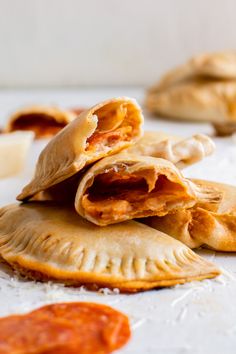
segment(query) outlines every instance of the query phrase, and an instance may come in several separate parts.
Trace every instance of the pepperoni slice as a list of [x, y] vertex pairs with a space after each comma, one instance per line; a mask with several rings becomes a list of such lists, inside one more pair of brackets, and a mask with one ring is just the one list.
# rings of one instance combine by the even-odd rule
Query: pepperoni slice
[[107, 306], [91, 303], [62, 303], [45, 306], [29, 313], [25, 315], [16, 315], [10, 316], [0, 319], [0, 354], [99, 354], [107, 354], [123, 346], [128, 340], [130, 336], [130, 330], [128, 318], [121, 313]]

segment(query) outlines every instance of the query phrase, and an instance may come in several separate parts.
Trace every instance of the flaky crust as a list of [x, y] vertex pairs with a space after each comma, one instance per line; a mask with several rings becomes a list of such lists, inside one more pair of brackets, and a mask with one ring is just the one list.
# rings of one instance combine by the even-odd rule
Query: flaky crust
[[133, 221], [121, 223], [103, 228], [98, 227], [79, 217], [73, 209], [56, 205], [51, 203], [30, 203], [28, 204], [15, 204], [2, 208], [0, 212], [0, 256], [14, 268], [26, 274], [30, 274], [35, 279], [53, 279], [75, 285], [87, 284], [121, 289], [123, 291], [137, 291], [150, 289], [156, 287], [170, 286], [188, 281], [214, 277], [219, 274], [219, 270], [212, 264], [194, 253], [183, 244], [164, 234], [146, 226]]
[[[83, 176], [78, 186], [78, 187], [75, 199], [75, 209], [81, 216], [98, 225], [102, 226], [135, 218], [140, 218], [155, 215], [164, 215], [173, 210], [187, 208], [193, 206], [196, 201], [196, 195], [193, 186], [189, 184], [188, 180], [184, 178], [179, 170], [169, 161], [163, 159], [155, 158], [148, 156], [142, 156], [124, 153], [120, 153], [103, 159], [92, 166]], [[150, 200], [150, 206], [148, 207], [144, 204], [143, 209], [133, 215], [133, 213], [128, 211], [119, 217], [118, 210], [111, 210], [109, 219], [103, 219], [99, 212], [98, 215], [92, 215], [87, 211], [83, 205], [83, 201], [87, 194], [87, 190], [92, 186], [97, 176], [106, 174], [109, 172], [114, 174], [122, 168], [123, 172], [120, 173], [128, 179], [131, 176], [139, 176], [145, 179], [148, 189], [146, 193], [147, 197], [156, 187], [159, 176], [165, 176], [169, 181], [178, 186], [179, 190], [172, 191], [173, 197], [168, 199], [168, 201], [162, 201], [161, 209], [156, 209], [153, 206], [154, 201]], [[114, 203], [114, 199], [110, 199], [111, 208]], [[122, 185], [120, 185], [119, 193], [122, 194]], [[122, 200], [122, 198], [117, 195], [118, 200]], [[168, 189], [167, 194], [171, 193]], [[156, 195], [152, 198], [157, 199]], [[105, 184], [103, 188], [107, 188]], [[105, 201], [108, 203], [109, 199]]]
[[[52, 139], [41, 153], [37, 163], [35, 175], [32, 181], [26, 186], [18, 197], [19, 200], [23, 200], [28, 199], [38, 192], [45, 190], [60, 182], [64, 181], [78, 172], [87, 165], [104, 157], [119, 151], [133, 144], [141, 135], [141, 126], [143, 121], [143, 117], [140, 108], [135, 100], [124, 97], [107, 100], [107, 101], [98, 104], [88, 110], [83, 112]], [[129, 122], [132, 126], [131, 137], [129, 141], [119, 141], [112, 146], [101, 149], [97, 147], [93, 150], [87, 150], [87, 139], [92, 136], [96, 129], [109, 130], [117, 126], [117, 121], [108, 116], [100, 120], [99, 111], [108, 109], [116, 105], [125, 105], [126, 109], [125, 122]]]
[[199, 202], [195, 207], [181, 212], [176, 212], [161, 218], [153, 217], [146, 221], [152, 227], [168, 234], [184, 243], [191, 248], [196, 248], [201, 246], [211, 248], [218, 251], [235, 252], [236, 250], [236, 187], [228, 185], [213, 182], [198, 180], [194, 180], [198, 185], [214, 189], [222, 194], [218, 202]]

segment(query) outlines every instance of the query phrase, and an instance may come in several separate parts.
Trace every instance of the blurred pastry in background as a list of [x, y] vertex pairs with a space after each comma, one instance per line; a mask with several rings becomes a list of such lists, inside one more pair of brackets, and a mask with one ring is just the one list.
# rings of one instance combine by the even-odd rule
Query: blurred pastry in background
[[25, 131], [33, 131], [36, 139], [43, 138], [47, 138], [51, 137], [55, 135], [69, 123], [75, 119], [78, 115], [78, 111], [68, 110], [63, 110], [57, 107], [43, 106], [37, 105], [23, 108], [17, 111], [12, 115], [10, 116], [7, 124], [3, 132], [9, 132], [22, 130]]
[[10, 177], [19, 173], [22, 171], [25, 165], [28, 152], [34, 137], [34, 132], [13, 132], [15, 133], [3, 134], [0, 135], [0, 163], [1, 167], [0, 172], [0, 178]]
[[223, 52], [219, 53], [204, 54], [191, 59], [185, 64], [169, 72], [155, 85], [148, 90], [146, 98], [146, 105], [149, 111], [160, 116], [187, 121], [211, 122], [215, 126], [216, 132], [220, 135], [230, 134], [235, 131], [236, 125], [236, 52]]
[[156, 86], [162, 89], [166, 88], [181, 81], [197, 77], [201, 78], [222, 79], [236, 79], [236, 52], [221, 52], [219, 53], [207, 53], [198, 55], [190, 59], [186, 63], [171, 70], [161, 78], [160, 82]]

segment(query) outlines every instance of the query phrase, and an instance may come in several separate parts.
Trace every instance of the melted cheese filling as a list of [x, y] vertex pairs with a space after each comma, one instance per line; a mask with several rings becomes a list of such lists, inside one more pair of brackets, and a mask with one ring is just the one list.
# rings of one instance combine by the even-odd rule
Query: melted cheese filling
[[139, 175], [130, 175], [118, 172], [110, 171], [110, 172], [96, 176], [92, 186], [88, 188], [82, 199], [82, 205], [86, 213], [92, 217], [98, 220], [113, 222], [122, 221], [129, 218], [142, 217], [156, 215], [162, 216], [173, 210], [183, 207], [187, 205], [191, 206], [194, 198], [185, 192], [185, 187], [177, 183], [172, 182], [164, 175], [158, 175], [154, 188], [149, 192], [147, 182], [145, 178]]

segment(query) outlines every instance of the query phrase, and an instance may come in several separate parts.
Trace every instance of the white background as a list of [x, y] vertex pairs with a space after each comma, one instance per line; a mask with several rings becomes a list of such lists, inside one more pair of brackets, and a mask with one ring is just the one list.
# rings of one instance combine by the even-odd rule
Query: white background
[[85, 0], [0, 0], [0, 87], [17, 87], [103, 85], [148, 85], [158, 78], [160, 74], [174, 65], [199, 52], [226, 49], [236, 48], [236, 0], [230, 0]]

